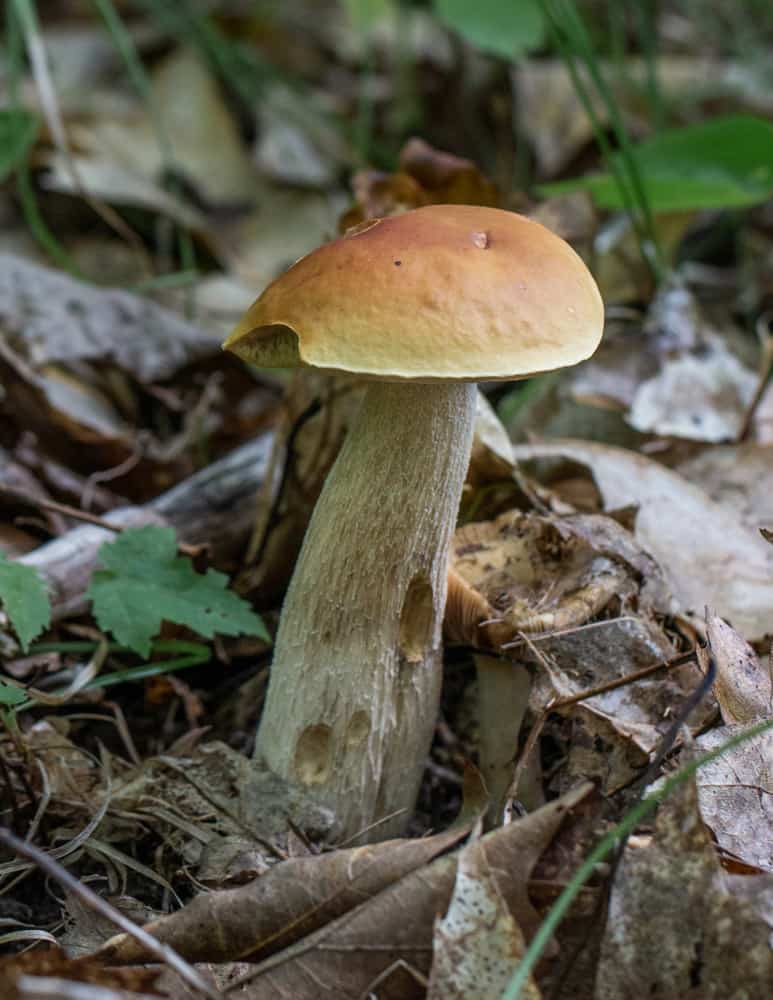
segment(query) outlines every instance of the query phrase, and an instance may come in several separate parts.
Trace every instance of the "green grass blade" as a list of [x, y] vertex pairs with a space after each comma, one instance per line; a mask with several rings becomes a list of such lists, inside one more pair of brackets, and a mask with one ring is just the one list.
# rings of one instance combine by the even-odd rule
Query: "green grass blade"
[[699, 768], [711, 762], [734, 747], [752, 739], [773, 727], [773, 719], [762, 722], [728, 740], [725, 744], [692, 761], [674, 775], [666, 780], [660, 788], [636, 804], [616, 827], [605, 836], [588, 856], [565, 888], [541, 925], [502, 996], [502, 1000], [519, 1000], [522, 991], [561, 921], [584, 885], [593, 874], [596, 866], [610, 854], [621, 840], [632, 832], [641, 820], [654, 810], [676, 787], [693, 776]]

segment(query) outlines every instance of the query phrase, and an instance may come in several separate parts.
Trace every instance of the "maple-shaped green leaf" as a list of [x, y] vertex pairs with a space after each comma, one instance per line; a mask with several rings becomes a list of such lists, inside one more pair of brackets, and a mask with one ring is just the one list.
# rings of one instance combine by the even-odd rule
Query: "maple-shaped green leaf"
[[119, 642], [143, 656], [149, 656], [152, 638], [158, 634], [162, 621], [185, 625], [204, 637], [211, 638], [216, 634], [233, 635], [247, 634], [269, 639], [264, 623], [238, 595], [227, 589], [228, 576], [210, 569], [204, 574], [197, 573], [188, 558], [178, 556], [174, 529], [153, 526], [125, 530], [113, 541], [102, 545], [97, 558], [103, 568], [93, 574], [88, 593], [93, 603], [93, 611], [100, 628], [111, 632]]
[[30, 643], [50, 622], [50, 604], [43, 579], [35, 569], [10, 560], [4, 555], [0, 554], [0, 601], [18, 637], [23, 650], [27, 651]]

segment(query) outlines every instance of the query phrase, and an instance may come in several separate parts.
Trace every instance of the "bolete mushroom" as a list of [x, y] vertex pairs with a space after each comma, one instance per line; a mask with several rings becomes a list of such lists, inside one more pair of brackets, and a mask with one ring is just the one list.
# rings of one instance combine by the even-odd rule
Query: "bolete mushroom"
[[518, 379], [575, 364], [593, 354], [602, 333], [604, 305], [586, 265], [564, 241], [540, 225], [509, 211], [473, 206], [432, 205], [365, 224], [305, 256], [264, 290], [224, 345], [245, 360], [262, 367], [310, 366], [325, 371], [351, 373], [370, 380], [360, 412], [319, 496], [283, 607], [255, 754], [278, 775], [308, 787], [338, 815], [337, 833], [348, 838], [378, 822], [371, 836], [384, 837], [400, 830], [412, 810], [436, 720], [441, 682], [441, 639], [449, 548], [470, 453], [477, 381]]

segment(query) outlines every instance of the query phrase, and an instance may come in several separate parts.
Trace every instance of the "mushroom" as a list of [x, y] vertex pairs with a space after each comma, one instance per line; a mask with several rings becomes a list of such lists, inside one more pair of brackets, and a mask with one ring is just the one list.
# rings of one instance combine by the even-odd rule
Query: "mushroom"
[[449, 547], [471, 448], [478, 380], [518, 379], [575, 364], [594, 352], [603, 330], [603, 304], [591, 274], [569, 245], [541, 225], [506, 210], [464, 205], [434, 205], [367, 223], [305, 256], [264, 290], [224, 345], [247, 361], [262, 367], [308, 366], [332, 373], [351, 373], [369, 381], [362, 407], [317, 501], [282, 609], [268, 691], [257, 738], [256, 757], [282, 778], [304, 785], [337, 814], [337, 835], [383, 837], [401, 831], [413, 808], [435, 724], [441, 684], [441, 630], [446, 594]]

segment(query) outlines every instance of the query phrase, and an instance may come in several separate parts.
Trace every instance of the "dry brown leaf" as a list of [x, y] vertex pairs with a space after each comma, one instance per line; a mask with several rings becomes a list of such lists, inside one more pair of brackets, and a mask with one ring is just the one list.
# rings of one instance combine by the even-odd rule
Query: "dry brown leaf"
[[[444, 918], [436, 920], [433, 944], [433, 962], [427, 996], [429, 1000], [489, 1000], [502, 994], [523, 956], [526, 947], [523, 933], [507, 907], [499, 889], [495, 875], [490, 871], [483, 843], [476, 841], [459, 850], [456, 877], [452, 898]], [[528, 1000], [539, 1000], [541, 994], [530, 976], [521, 995]]]
[[711, 843], [698, 812], [694, 782], [684, 782], [660, 808], [652, 841], [647, 847], [629, 843], [617, 872], [610, 901], [606, 931], [596, 978], [595, 1000], [618, 1000], [622, 997], [656, 996], [665, 1000], [738, 1000], [768, 996], [773, 978], [773, 951], [770, 945], [770, 927], [746, 899], [734, 895], [720, 868]]
[[471, 204], [495, 206], [499, 203], [495, 186], [486, 178], [473, 161], [434, 148], [420, 138], [411, 138], [401, 150], [398, 172], [391, 174], [375, 171], [364, 171], [357, 174], [353, 182], [355, 205], [341, 219], [340, 230], [344, 231], [368, 219], [391, 215], [429, 204]]
[[[175, 172], [193, 187], [202, 202], [209, 205], [250, 201], [255, 192], [256, 172], [234, 117], [209, 69], [193, 49], [180, 47], [158, 63], [152, 72], [150, 101], [153, 111], [138, 103], [123, 108], [123, 113], [114, 106], [109, 114], [98, 108], [72, 123], [71, 139], [88, 166], [89, 177], [99, 183], [102, 195], [110, 200], [124, 201], [132, 193], [156, 191], [156, 199], [171, 198], [159, 183], [164, 170], [173, 164]], [[60, 181], [66, 184], [67, 171], [64, 167], [58, 175]], [[179, 199], [174, 200], [186, 212], [193, 211]], [[111, 178], [115, 186], [112, 191], [107, 186]], [[157, 125], [164, 139], [159, 139]], [[123, 191], [121, 177], [126, 179]]]
[[600, 612], [615, 598], [625, 601], [638, 592], [637, 576], [652, 587], [659, 577], [655, 563], [638, 547], [633, 537], [614, 520], [598, 515], [578, 515], [562, 518], [509, 510], [491, 522], [473, 522], [458, 529], [452, 542], [451, 565], [462, 580], [481, 594], [492, 608], [492, 622], [478, 626], [478, 643], [496, 648], [524, 633], [536, 634], [580, 627]]
[[[489, 664], [477, 657], [481, 736], [481, 765], [492, 795], [492, 810], [499, 811], [518, 744], [518, 731], [526, 700], [537, 714], [556, 701], [580, 695], [596, 686], [617, 681], [674, 655], [670, 643], [648, 616], [653, 608], [668, 609], [670, 605], [659, 568], [618, 520], [604, 515], [546, 516], [510, 510], [492, 522], [466, 524], [454, 534], [446, 624], [447, 634], [477, 647], [517, 642], [507, 656], [529, 665], [535, 680], [529, 697], [528, 674], [520, 679], [515, 663]], [[668, 726], [673, 706], [684, 701], [701, 680], [696, 666], [685, 664], [663, 677], [647, 678], [558, 710], [574, 720], [569, 753], [569, 776], [596, 777], [608, 793], [628, 783], [645, 764]], [[612, 604], [616, 619], [590, 622]], [[712, 709], [710, 705], [698, 715], [698, 726]]]
[[685, 612], [702, 616], [705, 605], [712, 607], [747, 639], [761, 638], [770, 629], [770, 610], [773, 605], [773, 550], [758, 533], [750, 531], [731, 510], [712, 501], [704, 492], [674, 472], [641, 455], [620, 448], [579, 441], [570, 440], [513, 446], [515, 461], [562, 458], [588, 466], [609, 510], [638, 505], [635, 533], [639, 542], [658, 562], [679, 605]]
[[[370, 899], [412, 871], [423, 866], [452, 847], [470, 832], [471, 821], [436, 836], [415, 840], [392, 840], [369, 846], [286, 860], [243, 887], [200, 895], [180, 911], [147, 925], [145, 929], [191, 962], [259, 961], [291, 945]], [[121, 934], [109, 940], [97, 954], [105, 962], [134, 963], [149, 960], [143, 948], [133, 937]]]
[[752, 647], [725, 622], [717, 616], [711, 616], [707, 623], [708, 638], [715, 657], [717, 673], [714, 689], [725, 724], [748, 723], [767, 716], [773, 713], [773, 675], [769, 658], [766, 664], [761, 663]]
[[[700, 768], [696, 776], [700, 811], [704, 821], [712, 831], [720, 847], [732, 857], [754, 868], [773, 873], [773, 730], [768, 730], [728, 750], [719, 757]], [[697, 737], [696, 746], [700, 752], [713, 750], [744, 731], [743, 725], [730, 725], [714, 729]]]
[[129, 990], [146, 993], [152, 991], [159, 974], [157, 969], [139, 968], [123, 969], [107, 968], [98, 960], [73, 959], [66, 956], [58, 947], [38, 947], [33, 950], [0, 959], [0, 995], [6, 1000], [22, 1000], [31, 995], [30, 991], [21, 989], [18, 984], [21, 977], [48, 977], [74, 983], [86, 983], [119, 990]]
[[[436, 916], [447, 909], [455, 883], [458, 855], [454, 853], [434, 860], [429, 866], [416, 870], [348, 914], [273, 959], [268, 969], [257, 979], [242, 988], [243, 1000], [274, 1000], [279, 997], [307, 1000], [358, 998], [376, 987], [379, 1000], [417, 1000], [426, 994], [421, 979], [429, 971], [433, 929]], [[528, 880], [532, 869], [568, 813], [591, 792], [591, 785], [585, 784], [535, 812], [482, 838], [480, 842], [486, 863], [509, 910], [528, 939], [534, 932], [540, 920], [528, 897]]]

